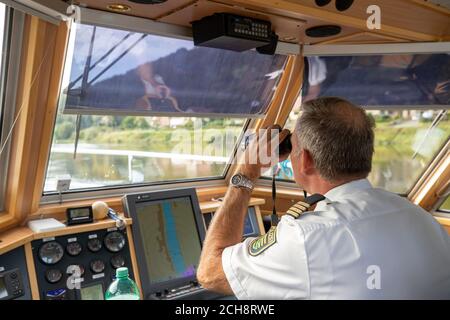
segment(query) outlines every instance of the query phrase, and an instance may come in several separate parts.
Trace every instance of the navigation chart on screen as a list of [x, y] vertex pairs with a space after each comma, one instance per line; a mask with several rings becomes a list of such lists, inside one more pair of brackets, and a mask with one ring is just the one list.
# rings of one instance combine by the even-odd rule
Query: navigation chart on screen
[[139, 204], [136, 209], [139, 220], [139, 227], [141, 232], [146, 262], [148, 267], [150, 282], [155, 283], [170, 280], [176, 278], [188, 277], [194, 275], [199, 259], [201, 249], [193, 211], [191, 201], [189, 197], [182, 197], [173, 199], [163, 200]]

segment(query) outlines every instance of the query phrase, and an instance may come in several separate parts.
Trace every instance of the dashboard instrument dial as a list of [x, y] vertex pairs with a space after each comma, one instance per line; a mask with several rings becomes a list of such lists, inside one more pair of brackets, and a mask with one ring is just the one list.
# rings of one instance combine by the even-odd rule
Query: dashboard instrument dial
[[45, 277], [48, 282], [52, 284], [56, 283], [60, 281], [63, 275], [60, 269], [47, 269], [45, 273]]
[[92, 238], [94, 239], [90, 239], [87, 244], [89, 250], [94, 253], [100, 251], [102, 247], [102, 242], [97, 238]]
[[115, 253], [121, 251], [125, 245], [125, 238], [123, 234], [117, 231], [112, 231], [114, 232], [111, 232], [106, 235], [104, 240], [105, 246], [110, 252], [114, 252]]
[[[70, 269], [69, 268], [74, 267], [78, 267], [79, 269], [80, 274], [78, 275], [83, 276], [85, 272], [85, 269], [83, 265], [79, 264], [78, 265], [74, 264], [76, 265], [70, 265], [68, 268], [68, 270]], [[73, 274], [76, 271], [72, 271]], [[68, 271], [68, 274], [70, 274], [70, 272]]]
[[78, 242], [71, 242], [66, 246], [66, 250], [69, 255], [72, 256], [76, 256], [80, 254], [82, 250], [82, 247], [80, 243]]
[[85, 272], [85, 269], [83, 265], [78, 265], [80, 269], [80, 275], [83, 276]]
[[116, 269], [124, 266], [125, 264], [125, 260], [123, 256], [119, 254], [114, 256], [113, 256], [110, 261], [111, 264], [114, 269]]
[[105, 267], [105, 265], [103, 261], [101, 260], [93, 260], [90, 264], [91, 271], [94, 273], [100, 273], [104, 271]]
[[56, 241], [51, 241], [43, 244], [39, 249], [38, 255], [39, 255], [40, 260], [44, 263], [49, 265], [53, 265], [59, 262], [62, 258], [64, 254], [64, 249], [62, 245]]

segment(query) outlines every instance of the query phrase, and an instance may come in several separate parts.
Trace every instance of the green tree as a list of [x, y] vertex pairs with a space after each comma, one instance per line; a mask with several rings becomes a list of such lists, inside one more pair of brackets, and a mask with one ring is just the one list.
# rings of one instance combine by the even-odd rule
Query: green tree
[[70, 138], [74, 132], [75, 130], [75, 128], [73, 124], [69, 122], [64, 122], [62, 123], [57, 125], [55, 129], [55, 138], [58, 140], [66, 140]]
[[145, 130], [145, 129], [149, 129], [150, 127], [147, 121], [143, 118], [137, 118], [135, 121], [137, 128]]
[[93, 126], [93, 117], [90, 115], [82, 115], [81, 118], [81, 127], [84, 128], [88, 128], [92, 126]]
[[122, 120], [120, 124], [120, 128], [124, 130], [130, 129], [134, 129], [137, 128], [137, 124], [135, 118], [136, 117], [127, 116]]

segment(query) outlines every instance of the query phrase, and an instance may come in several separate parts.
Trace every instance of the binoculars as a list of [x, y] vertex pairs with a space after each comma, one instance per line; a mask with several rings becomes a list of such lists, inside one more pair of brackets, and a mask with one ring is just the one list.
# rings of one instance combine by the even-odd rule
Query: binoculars
[[286, 138], [281, 141], [279, 147], [279, 154], [282, 155], [286, 154], [290, 154], [292, 150], [292, 145], [291, 141], [292, 133], [289, 133]]
[[[290, 133], [280, 142], [279, 147], [279, 154], [281, 155], [290, 154], [292, 150], [292, 145], [291, 141], [292, 133]], [[251, 139], [256, 135], [254, 134], [244, 137], [244, 143], [242, 147], [243, 151], [247, 148], [250, 143]]]

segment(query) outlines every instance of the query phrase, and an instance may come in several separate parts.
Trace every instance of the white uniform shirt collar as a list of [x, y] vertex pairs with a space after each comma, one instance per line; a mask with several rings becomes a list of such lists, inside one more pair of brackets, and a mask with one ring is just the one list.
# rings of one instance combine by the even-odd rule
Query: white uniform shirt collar
[[372, 188], [372, 186], [370, 182], [366, 179], [362, 179], [358, 180], [355, 180], [342, 185], [336, 187], [328, 191], [324, 196], [328, 199], [332, 201], [336, 201], [342, 198], [345, 198], [345, 195], [351, 194], [357, 191]]
[[320, 211], [327, 204], [344, 199], [349, 195], [359, 191], [372, 188], [371, 183], [366, 179], [361, 179], [359, 180], [355, 180], [345, 184], [336, 187], [330, 190], [324, 195], [326, 199], [318, 203], [314, 211]]

